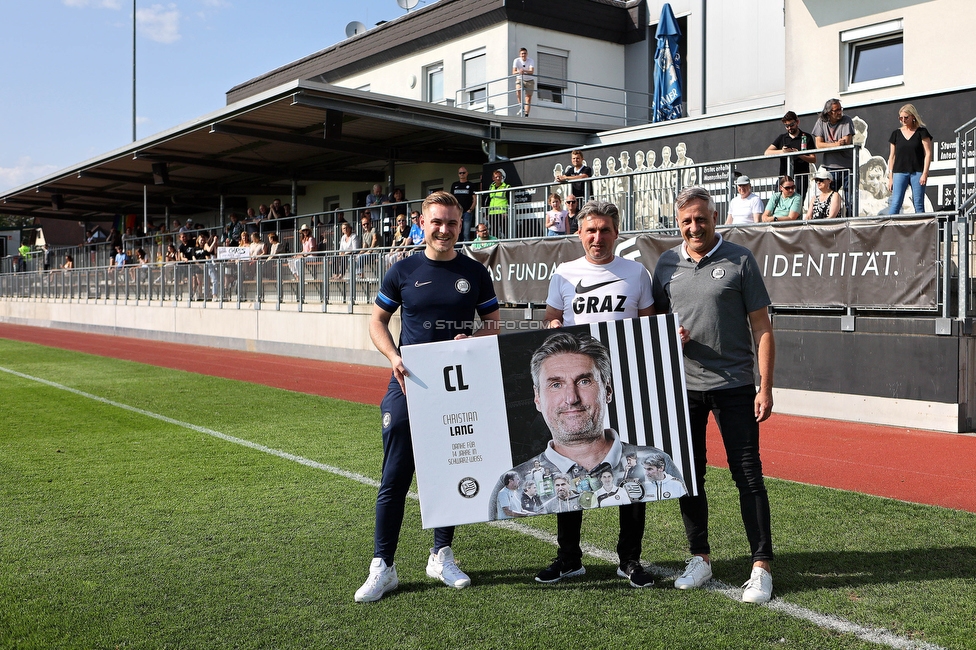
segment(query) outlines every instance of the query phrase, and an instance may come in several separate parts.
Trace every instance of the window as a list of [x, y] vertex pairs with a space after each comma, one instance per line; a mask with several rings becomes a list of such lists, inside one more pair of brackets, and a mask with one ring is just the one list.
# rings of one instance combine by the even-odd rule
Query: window
[[892, 21], [850, 30], [841, 33], [841, 39], [845, 64], [845, 77], [843, 87], [850, 92], [900, 84], [903, 82], [904, 56], [902, 20]]
[[425, 100], [432, 103], [442, 103], [444, 99], [444, 73], [443, 62], [425, 66]]
[[538, 51], [537, 74], [538, 79], [537, 84], [539, 100], [561, 104], [564, 103], [564, 95], [567, 85], [568, 55], [567, 51], [540, 46]]
[[486, 50], [483, 48], [463, 55], [463, 77], [462, 81], [464, 94], [463, 100], [469, 109], [474, 105], [484, 105], [487, 101]]

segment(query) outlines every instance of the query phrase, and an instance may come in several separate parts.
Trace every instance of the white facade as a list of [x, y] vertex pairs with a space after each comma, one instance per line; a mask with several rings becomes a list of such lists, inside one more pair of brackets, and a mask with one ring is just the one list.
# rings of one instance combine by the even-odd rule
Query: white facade
[[[518, 113], [515, 94], [515, 81], [511, 74], [512, 63], [521, 47], [525, 47], [538, 66], [540, 52], [565, 59], [567, 78], [572, 81], [560, 101], [547, 100], [546, 93], [537, 91], [532, 101], [532, 115], [539, 118], [601, 123], [619, 125], [624, 113], [624, 45], [513, 23], [502, 23], [458, 39], [336, 81], [335, 85], [393, 96], [489, 111], [501, 115], [514, 115]], [[443, 92], [434, 94], [432, 78], [439, 70]], [[483, 87], [483, 94], [476, 94]]]

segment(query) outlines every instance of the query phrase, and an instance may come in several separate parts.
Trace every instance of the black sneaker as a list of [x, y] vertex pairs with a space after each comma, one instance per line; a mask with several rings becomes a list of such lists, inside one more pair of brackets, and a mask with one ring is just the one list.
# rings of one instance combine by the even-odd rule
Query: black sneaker
[[541, 583], [551, 584], [559, 581], [565, 578], [571, 578], [585, 574], [585, 569], [579, 560], [574, 561], [566, 561], [557, 557], [549, 566], [541, 571], [536, 575], [535, 580]]
[[643, 568], [639, 562], [631, 561], [619, 567], [617, 571], [618, 576], [629, 579], [631, 586], [637, 588], [642, 588], [654, 586], [654, 578], [648, 573]]

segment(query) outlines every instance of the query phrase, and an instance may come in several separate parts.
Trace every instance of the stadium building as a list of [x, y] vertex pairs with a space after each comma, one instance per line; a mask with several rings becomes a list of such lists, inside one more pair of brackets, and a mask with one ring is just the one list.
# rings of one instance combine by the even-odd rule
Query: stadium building
[[[824, 0], [675, 0], [683, 117], [652, 123], [657, 26], [663, 3], [657, 0], [440, 0], [367, 30], [352, 26], [350, 38], [228, 90], [226, 107], [4, 193], [0, 212], [36, 218], [55, 246], [55, 224], [113, 224], [121, 228], [187, 220], [221, 230], [230, 216], [282, 197], [298, 216], [275, 226], [295, 248], [301, 224], [334, 246], [338, 221], [356, 223], [372, 186], [402, 190], [407, 202], [370, 216], [386, 237], [398, 212], [416, 208], [427, 192], [450, 187], [459, 164], [486, 180], [500, 167], [514, 190], [504, 218], [492, 223], [496, 233], [519, 239], [477, 256], [490, 267], [514, 319], [537, 317], [547, 270], [572, 244], [534, 241], [545, 195], [557, 187], [552, 176], [578, 147], [596, 171], [587, 192], [610, 198], [624, 207], [628, 232], [619, 252], [651, 265], [659, 252], [675, 241], [670, 203], [680, 186], [705, 184], [723, 213], [736, 175], [747, 174], [762, 197], [774, 192], [780, 159], [763, 157], [788, 110], [799, 114], [801, 130], [810, 132], [827, 99], [839, 98], [855, 126], [847, 198], [856, 218], [831, 224], [782, 224], [739, 228], [727, 234], [753, 246], [774, 296], [773, 320], [779, 349], [776, 377], [777, 411], [950, 431], [974, 431], [976, 349], [972, 333], [969, 212], [976, 183], [973, 158], [976, 73], [950, 63], [932, 43], [952, 43], [952, 61], [972, 60], [976, 50], [967, 28], [976, 16], [976, 7], [963, 0], [869, 0], [843, 3]], [[173, 269], [112, 276], [100, 248], [73, 250], [78, 268], [73, 274], [15, 273], [12, 258], [5, 259], [0, 287], [0, 320], [384, 365], [369, 341], [366, 325], [371, 296], [389, 258], [378, 252], [343, 274], [330, 251], [291, 268], [285, 260], [221, 262], [215, 275]], [[896, 127], [899, 108], [910, 101], [918, 108], [935, 140], [924, 217], [878, 218], [887, 201], [878, 174], [887, 170], [888, 136]], [[529, 117], [522, 116], [511, 66], [521, 46], [536, 61], [538, 79]], [[194, 282], [209, 283], [216, 301], [191, 301]], [[145, 238], [153, 259], [163, 260], [165, 235]]]

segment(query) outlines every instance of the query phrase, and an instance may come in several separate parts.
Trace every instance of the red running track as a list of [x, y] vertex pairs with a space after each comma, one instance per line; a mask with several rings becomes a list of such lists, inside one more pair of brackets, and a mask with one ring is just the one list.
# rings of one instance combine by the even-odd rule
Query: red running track
[[[976, 436], [897, 428], [775, 414], [762, 427], [763, 472], [768, 476], [914, 502], [976, 512]], [[389, 369], [121, 337], [0, 323], [0, 337], [231, 379], [351, 401], [379, 405], [390, 376]], [[720, 438], [714, 423], [710, 423], [708, 435], [711, 465], [726, 466]]]

